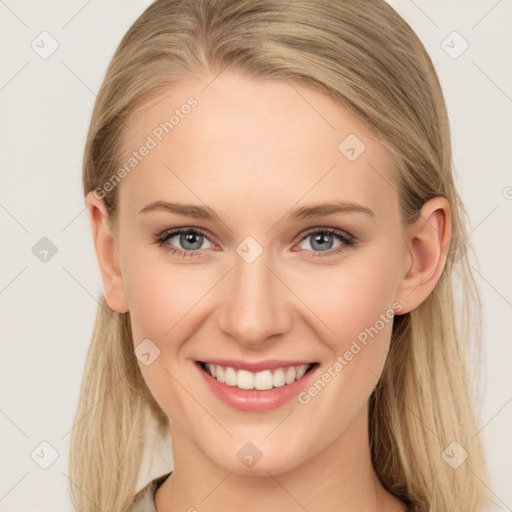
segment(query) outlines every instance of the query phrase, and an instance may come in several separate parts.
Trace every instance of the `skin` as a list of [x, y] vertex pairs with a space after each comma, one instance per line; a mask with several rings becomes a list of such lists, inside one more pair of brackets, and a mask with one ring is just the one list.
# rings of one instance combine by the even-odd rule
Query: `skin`
[[[397, 314], [407, 313], [424, 301], [438, 281], [445, 264], [447, 245], [451, 235], [450, 206], [441, 196], [427, 202], [418, 221], [402, 229], [396, 183], [391, 156], [358, 118], [327, 96], [304, 85], [257, 80], [227, 71], [213, 80], [213, 75], [181, 82], [137, 110], [130, 118], [124, 140], [125, 157], [141, 146], [157, 125], [194, 95], [199, 104], [119, 184], [119, 215], [110, 226], [103, 201], [91, 193], [86, 198], [107, 302], [114, 311], [130, 312], [135, 346], [148, 337], [161, 353], [148, 367], [138, 362], [150, 391], [169, 418], [175, 470], [158, 490], [155, 501], [158, 512], [242, 510], [249, 511], [402, 511], [406, 507], [382, 487], [372, 468], [367, 429], [368, 399], [381, 374], [388, 353], [392, 323], [388, 322], [321, 392], [304, 405], [294, 399], [274, 410], [261, 413], [236, 411], [216, 398], [204, 383], [193, 362], [214, 357], [239, 358], [252, 361], [295, 358], [320, 362], [319, 377], [349, 348], [360, 332], [376, 323], [380, 316], [394, 307]], [[197, 243], [196, 256], [182, 258], [153, 242], [162, 232], [179, 227], [201, 228], [210, 235]], [[374, 215], [351, 211], [302, 220], [287, 220], [286, 215], [297, 208], [333, 200], [351, 201], [373, 210]], [[165, 211], [138, 212], [155, 200], [207, 205], [219, 215], [221, 221], [192, 218]], [[333, 254], [342, 243], [334, 236], [324, 252], [310, 235], [330, 226], [356, 236], [357, 243]], [[355, 134], [367, 147], [355, 161], [349, 161], [337, 148], [349, 134]], [[264, 250], [254, 262], [248, 264], [235, 250], [247, 236], [252, 236]], [[255, 445], [263, 456], [251, 469], [244, 466], [236, 454], [248, 441]], [[183, 251], [194, 252], [176, 236], [166, 242]]]

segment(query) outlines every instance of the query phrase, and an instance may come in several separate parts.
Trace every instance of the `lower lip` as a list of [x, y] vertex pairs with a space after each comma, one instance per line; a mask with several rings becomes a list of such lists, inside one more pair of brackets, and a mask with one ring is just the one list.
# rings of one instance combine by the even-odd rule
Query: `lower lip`
[[309, 381], [311, 377], [318, 370], [318, 365], [311, 369], [301, 378], [290, 384], [268, 390], [242, 390], [235, 386], [229, 386], [221, 383], [206, 372], [202, 367], [200, 363], [196, 362], [196, 365], [200, 373], [214, 394], [224, 402], [232, 407], [242, 411], [251, 412], [263, 412], [275, 409], [281, 406], [296, 396], [302, 391]]

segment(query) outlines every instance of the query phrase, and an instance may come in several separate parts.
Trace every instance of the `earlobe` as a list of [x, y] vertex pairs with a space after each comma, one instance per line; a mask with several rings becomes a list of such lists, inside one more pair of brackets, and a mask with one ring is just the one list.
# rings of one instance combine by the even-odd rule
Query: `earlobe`
[[414, 309], [426, 299], [438, 282], [444, 269], [451, 237], [451, 211], [449, 203], [445, 197], [435, 197], [424, 204], [422, 208], [420, 218], [408, 227], [406, 233], [406, 241], [409, 258], [397, 291], [396, 300], [403, 306], [399, 314], [404, 314]]
[[86, 203], [89, 214], [95, 248], [103, 284], [106, 302], [111, 309], [119, 313], [124, 313], [128, 311], [128, 307], [125, 294], [123, 280], [117, 260], [116, 245], [116, 240], [109, 223], [108, 213], [105, 204], [103, 200], [94, 195], [94, 192], [89, 192], [86, 197]]

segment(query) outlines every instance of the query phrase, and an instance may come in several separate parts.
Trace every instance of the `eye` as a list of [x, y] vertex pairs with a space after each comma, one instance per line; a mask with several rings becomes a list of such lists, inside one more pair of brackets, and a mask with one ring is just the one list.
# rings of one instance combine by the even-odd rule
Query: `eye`
[[[196, 228], [187, 228], [185, 227], [166, 232], [158, 236], [155, 242], [168, 251], [182, 257], [187, 257], [198, 256], [201, 249], [207, 249], [212, 247], [213, 245], [206, 236], [206, 234]], [[210, 245], [203, 247], [204, 241], [207, 241]], [[172, 239], [176, 239], [174, 243]]]
[[[315, 228], [315, 230], [308, 233], [302, 238], [301, 242], [303, 245], [306, 241], [311, 248], [306, 247], [305, 249], [311, 251], [318, 253], [312, 255], [315, 257], [322, 257], [340, 253], [342, 251], [347, 247], [351, 247], [356, 245], [356, 238], [340, 230], [332, 228]], [[336, 241], [338, 242], [336, 246]]]
[[[201, 256], [201, 249], [206, 249], [214, 247], [206, 233], [197, 228], [186, 227], [182, 227], [162, 233], [155, 238], [154, 243], [156, 243], [167, 251], [179, 257], [192, 257]], [[313, 252], [312, 257], [322, 257], [336, 255], [348, 247], [356, 246], [356, 238], [346, 232], [332, 228], [315, 228], [304, 235], [301, 240], [301, 244], [307, 243], [310, 247], [303, 247], [306, 251]], [[203, 246], [205, 242], [210, 245]]]

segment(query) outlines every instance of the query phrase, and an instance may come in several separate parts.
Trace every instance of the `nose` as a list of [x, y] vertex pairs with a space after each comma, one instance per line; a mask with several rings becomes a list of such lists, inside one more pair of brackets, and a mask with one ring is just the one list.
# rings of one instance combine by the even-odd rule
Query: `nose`
[[219, 330], [233, 338], [240, 344], [249, 349], [260, 349], [268, 343], [275, 342], [277, 336], [287, 333], [290, 329], [292, 317], [292, 303], [289, 297], [293, 295], [278, 276], [279, 272], [271, 262], [266, 250], [254, 261], [249, 263], [235, 253], [234, 266], [228, 278], [228, 283], [224, 289], [225, 296], [221, 300], [220, 312], [217, 317]]

